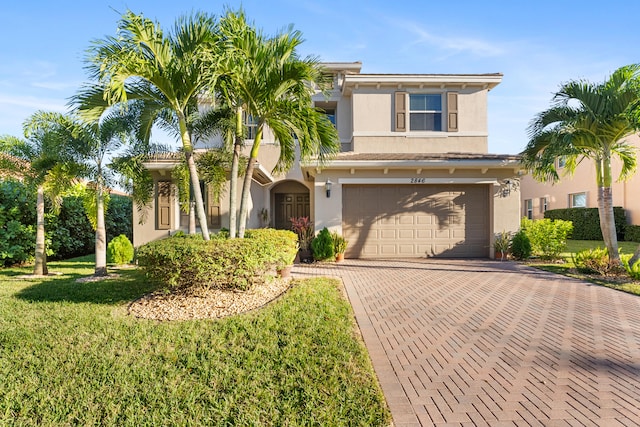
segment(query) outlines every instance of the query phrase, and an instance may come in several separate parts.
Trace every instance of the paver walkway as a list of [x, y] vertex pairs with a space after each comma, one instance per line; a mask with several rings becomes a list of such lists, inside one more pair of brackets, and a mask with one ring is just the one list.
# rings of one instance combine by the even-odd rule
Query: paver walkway
[[295, 265], [293, 277], [338, 276], [342, 278], [396, 426], [434, 425], [443, 426], [633, 426], [640, 425], [640, 297], [635, 296], [508, 262], [484, 260], [416, 260], [348, 260], [340, 264]]

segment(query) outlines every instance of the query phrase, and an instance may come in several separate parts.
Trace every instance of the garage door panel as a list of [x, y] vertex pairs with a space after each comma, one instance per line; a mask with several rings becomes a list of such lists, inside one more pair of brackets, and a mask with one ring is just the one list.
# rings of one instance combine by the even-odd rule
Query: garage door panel
[[388, 230], [384, 229], [386, 230], [380, 230], [380, 232], [379, 236], [380, 240], [396, 240], [397, 238], [397, 234], [395, 229]]
[[415, 237], [415, 230], [412, 229], [406, 230], [403, 229], [398, 231], [398, 238], [401, 239], [414, 239]]
[[416, 232], [416, 238], [420, 240], [428, 239], [432, 239], [433, 237], [433, 230], [427, 229], [417, 229]]
[[346, 257], [403, 257], [418, 256], [485, 257], [489, 255], [489, 186], [479, 185], [409, 185], [403, 186], [381, 185], [343, 185], [343, 234], [349, 242]]

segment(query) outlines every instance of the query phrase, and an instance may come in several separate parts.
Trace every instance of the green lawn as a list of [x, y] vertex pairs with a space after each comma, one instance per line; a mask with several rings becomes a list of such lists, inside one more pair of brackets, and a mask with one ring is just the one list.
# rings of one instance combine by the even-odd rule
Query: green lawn
[[75, 279], [93, 273], [92, 258], [50, 263], [50, 269], [65, 275], [41, 279], [19, 279], [18, 275], [28, 273], [28, 269], [0, 269], [0, 425], [48, 426], [81, 425], [116, 425], [121, 426], [196, 425], [389, 425], [390, 417], [364, 347], [358, 337], [350, 306], [341, 293], [336, 280], [319, 278], [300, 281], [280, 300], [260, 311], [221, 320], [160, 322], [130, 318], [126, 312], [128, 302], [151, 290], [138, 270], [121, 270], [122, 278], [90, 283], [76, 283]]
[[[588, 249], [598, 248], [596, 247], [604, 248], [604, 241], [575, 240], [568, 240], [567, 246], [567, 250], [561, 254], [564, 263], [560, 264], [547, 264], [533, 263], [532, 266], [548, 271], [582, 279], [604, 286], [630, 293], [640, 296], [640, 281], [634, 280], [625, 275], [626, 278], [616, 277], [607, 277], [581, 274], [575, 270], [575, 266], [572, 261], [572, 254]], [[639, 244], [635, 242], [619, 242], [619, 247], [622, 253], [634, 253]]]

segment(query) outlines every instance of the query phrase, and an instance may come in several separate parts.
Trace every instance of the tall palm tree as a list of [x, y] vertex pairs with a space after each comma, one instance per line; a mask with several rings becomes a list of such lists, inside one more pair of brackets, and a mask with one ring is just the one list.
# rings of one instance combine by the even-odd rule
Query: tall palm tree
[[556, 182], [560, 179], [555, 162], [558, 157], [565, 157], [567, 173], [573, 173], [578, 163], [585, 161], [594, 161], [598, 190], [598, 207], [601, 231], [612, 262], [619, 263], [618, 245], [613, 214], [612, 189], [612, 157], [618, 157], [622, 164], [619, 179], [626, 179], [636, 170], [636, 154], [633, 146], [626, 142], [625, 138], [637, 132], [640, 126], [640, 64], [619, 67], [605, 82], [596, 84], [581, 80], [566, 82], [554, 96], [551, 108], [540, 113], [533, 119], [528, 129], [530, 138], [525, 150], [521, 153], [524, 166], [531, 171], [534, 178], [540, 181]]
[[197, 215], [205, 241], [209, 239], [209, 235], [197, 168], [193, 156], [193, 143], [187, 124], [189, 109], [214, 86], [217, 72], [217, 26], [213, 17], [203, 13], [196, 13], [191, 16], [178, 19], [172, 33], [165, 35], [159, 24], [128, 10], [119, 21], [117, 37], [107, 37], [94, 43], [89, 52], [87, 67], [91, 77], [99, 83], [85, 86], [74, 99], [81, 111], [90, 118], [96, 119], [111, 105], [124, 103], [136, 99], [147, 101], [149, 109], [143, 126], [147, 133], [151, 133], [151, 124], [169, 109], [175, 116], [179, 126], [179, 133], [194, 193]]
[[50, 119], [58, 114], [38, 111], [26, 120], [23, 125], [25, 139], [9, 136], [0, 136], [0, 152], [7, 154], [18, 161], [0, 161], [0, 169], [22, 176], [28, 184], [34, 187], [37, 194], [36, 207], [36, 238], [35, 259], [33, 275], [48, 275], [45, 234], [45, 193], [53, 203], [53, 211], [58, 213], [62, 202], [62, 196], [70, 189], [79, 172], [78, 165], [74, 164], [67, 152], [65, 142], [51, 125]]
[[276, 171], [286, 171], [294, 164], [296, 152], [296, 142], [299, 146], [302, 159], [314, 157], [321, 163], [328, 159], [339, 150], [339, 140], [336, 130], [324, 114], [312, 106], [312, 99], [316, 86], [324, 83], [322, 69], [317, 59], [312, 57], [300, 58], [296, 50], [303, 40], [300, 32], [290, 27], [285, 31], [273, 37], [266, 37], [247, 22], [243, 11], [235, 12], [229, 10], [221, 20], [220, 25], [227, 61], [222, 67], [225, 73], [224, 92], [229, 98], [229, 104], [236, 108], [238, 125], [234, 154], [239, 151], [241, 130], [239, 124], [242, 114], [252, 117], [257, 124], [243, 181], [238, 228], [238, 236], [243, 238], [246, 225], [251, 181], [266, 126], [272, 131], [280, 147], [280, 156], [276, 167]]
[[106, 261], [106, 248], [107, 250], [105, 219], [105, 211], [108, 200], [108, 188], [115, 183], [113, 173], [107, 165], [108, 158], [117, 152], [123, 145], [131, 140], [133, 121], [131, 117], [118, 110], [113, 109], [108, 111], [98, 120], [89, 121], [73, 116], [52, 113], [48, 118], [47, 126], [59, 135], [58, 138], [65, 143], [72, 153], [74, 164], [82, 166], [82, 177], [90, 181], [85, 205], [88, 209], [90, 220], [95, 230], [95, 276], [103, 276], [107, 274]]

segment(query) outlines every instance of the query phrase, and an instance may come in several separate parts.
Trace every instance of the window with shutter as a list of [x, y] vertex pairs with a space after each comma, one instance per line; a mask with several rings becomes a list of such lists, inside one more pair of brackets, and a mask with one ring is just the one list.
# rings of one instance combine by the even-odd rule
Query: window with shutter
[[454, 92], [447, 92], [447, 113], [448, 111], [447, 130], [449, 132], [458, 132], [458, 93]]
[[221, 228], [220, 206], [219, 202], [215, 196], [213, 191], [211, 187], [207, 185], [207, 202], [208, 222], [208, 226], [213, 229], [217, 229]]
[[171, 230], [172, 204], [173, 206], [172, 200], [171, 181], [158, 181], [156, 189], [156, 229], [163, 230]]
[[395, 92], [395, 122], [394, 131], [399, 132], [406, 132], [406, 104], [407, 92]]

